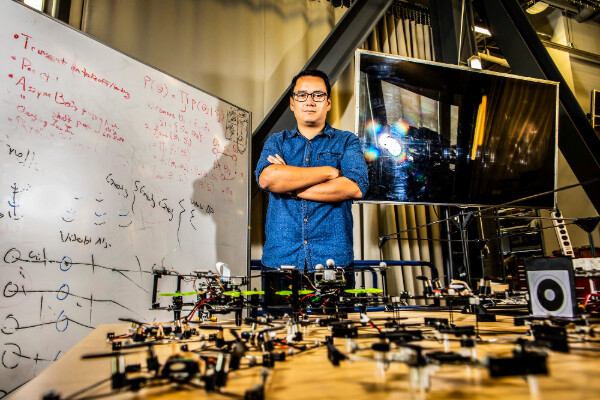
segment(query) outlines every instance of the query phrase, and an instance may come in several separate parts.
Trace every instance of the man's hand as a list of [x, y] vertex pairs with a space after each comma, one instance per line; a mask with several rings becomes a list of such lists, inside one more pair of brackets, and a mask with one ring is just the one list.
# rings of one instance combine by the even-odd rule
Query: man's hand
[[302, 189], [297, 190], [296, 194], [298, 198], [315, 201], [324, 202], [336, 202], [348, 200], [361, 199], [363, 195], [356, 183], [345, 177], [339, 177], [334, 179]]
[[[286, 161], [280, 156], [281, 155], [275, 154], [275, 156], [269, 155], [267, 158], [267, 160], [273, 164], [282, 165], [288, 165], [284, 162]], [[289, 195], [294, 197], [297, 195], [295, 190], [287, 192]]]
[[267, 158], [267, 160], [273, 164], [283, 165], [287, 165], [283, 158], [277, 154], [274, 155], [276, 156], [269, 155]]

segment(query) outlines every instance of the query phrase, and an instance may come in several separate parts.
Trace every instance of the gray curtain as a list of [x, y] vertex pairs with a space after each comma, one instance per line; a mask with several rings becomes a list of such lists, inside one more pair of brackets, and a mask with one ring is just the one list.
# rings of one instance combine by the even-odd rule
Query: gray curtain
[[[437, 268], [439, 276], [443, 276], [443, 260], [441, 243], [435, 240], [440, 238], [440, 228], [438, 224], [400, 234], [397, 240], [390, 240], [381, 248], [381, 255], [378, 246], [378, 237], [417, 227], [439, 219], [439, 206], [407, 205], [384, 205], [362, 204], [358, 214], [360, 222], [362, 243], [362, 259], [377, 259], [381, 256], [386, 260], [402, 260], [425, 261], [433, 263]], [[363, 45], [363, 49], [395, 55], [429, 60], [433, 60], [429, 15], [427, 10], [414, 5], [395, 2], [381, 20]], [[423, 292], [422, 282], [414, 278], [420, 275], [431, 277], [429, 267], [396, 267], [388, 275], [388, 287], [391, 293], [406, 291], [418, 294]]]

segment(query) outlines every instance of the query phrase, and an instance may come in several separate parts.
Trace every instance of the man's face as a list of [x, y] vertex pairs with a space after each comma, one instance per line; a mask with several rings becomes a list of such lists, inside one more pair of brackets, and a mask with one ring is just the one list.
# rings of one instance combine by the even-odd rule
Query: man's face
[[[319, 127], [325, 124], [327, 113], [331, 108], [331, 101], [328, 96], [323, 102], [315, 102], [310, 95], [305, 102], [295, 101], [292, 96], [290, 100], [290, 108], [294, 113], [296, 119], [299, 126]], [[318, 91], [326, 93], [326, 87], [325, 82], [321, 78], [313, 76], [303, 76], [298, 79], [292, 92], [303, 92], [312, 93]]]

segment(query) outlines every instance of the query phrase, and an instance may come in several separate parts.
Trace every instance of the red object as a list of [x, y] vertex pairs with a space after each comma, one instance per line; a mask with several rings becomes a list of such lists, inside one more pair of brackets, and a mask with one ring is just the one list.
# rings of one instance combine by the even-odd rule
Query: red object
[[585, 302], [588, 301], [593, 300], [598, 303], [599, 297], [594, 296], [595, 298], [590, 299], [590, 295], [594, 293], [598, 294], [600, 291], [600, 278], [598, 277], [593, 278], [581, 277], [575, 277], [575, 287], [577, 299], [578, 304], [586, 306]]

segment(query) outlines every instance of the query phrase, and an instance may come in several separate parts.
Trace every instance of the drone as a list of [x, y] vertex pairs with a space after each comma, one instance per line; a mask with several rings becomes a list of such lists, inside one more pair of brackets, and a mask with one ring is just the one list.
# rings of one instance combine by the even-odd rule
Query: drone
[[[188, 274], [182, 274], [178, 272], [162, 269], [153, 271], [153, 284], [151, 304], [151, 310], [164, 310], [173, 312], [174, 320], [187, 322], [196, 319], [202, 321], [216, 321], [216, 314], [228, 314], [233, 313], [236, 325], [240, 326], [242, 322], [242, 314], [244, 309], [250, 309], [253, 317], [257, 317], [257, 311], [260, 306], [260, 296], [265, 292], [256, 290], [241, 290], [248, 285], [249, 277], [241, 276], [237, 277], [223, 276], [218, 273], [206, 270], [197, 270]], [[159, 279], [167, 276], [176, 277], [176, 292], [158, 292]], [[168, 297], [172, 299], [171, 304], [164, 306], [158, 301], [158, 297]], [[182, 291], [183, 281], [192, 283], [193, 291]], [[184, 297], [193, 299], [190, 301], [184, 301]], [[184, 311], [188, 314], [182, 318]]]
[[[311, 281], [295, 268], [289, 267], [269, 273], [284, 274], [290, 278], [290, 287], [270, 294], [284, 298], [286, 314], [280, 316], [269, 314], [271, 306], [263, 300], [265, 291], [243, 290], [249, 279], [245, 277], [225, 277], [215, 272], [199, 271], [186, 275], [170, 271], [156, 271], [152, 308], [174, 311], [174, 320], [163, 323], [147, 323], [128, 318], [120, 319], [132, 324], [125, 334], [107, 334], [110, 351], [84, 355], [84, 359], [109, 359], [112, 369], [109, 377], [65, 398], [76, 400], [90, 398], [89, 393], [110, 383], [103, 396], [129, 391], [138, 392], [144, 389], [163, 390], [189, 387], [241, 399], [260, 400], [265, 398], [265, 388], [275, 366], [291, 357], [319, 347], [326, 347], [326, 359], [335, 367], [348, 362], [371, 362], [375, 367], [375, 378], [384, 379], [391, 364], [404, 364], [409, 368], [408, 381], [411, 390], [430, 391], [432, 376], [446, 365], [464, 366], [468, 374], [471, 368], [488, 369], [490, 377], [547, 375], [548, 350], [568, 352], [570, 340], [576, 334], [581, 341], [592, 341], [596, 333], [586, 318], [571, 320], [549, 317], [516, 317], [515, 325], [530, 325], [528, 332], [486, 340], [481, 337], [478, 325], [455, 325], [451, 306], [448, 318], [425, 317], [422, 322], [407, 323], [400, 315], [402, 296], [386, 296], [379, 289], [347, 289], [342, 271], [328, 264], [328, 268], [318, 269]], [[452, 282], [447, 288], [424, 285], [431, 288], [423, 297], [435, 297], [449, 301], [467, 301], [469, 306], [477, 306], [493, 297], [484, 290], [473, 291], [463, 282]], [[510, 341], [514, 347], [511, 354], [478, 356], [478, 346], [499, 341]], [[241, 393], [228, 389], [228, 382], [249, 370], [260, 371], [251, 373], [256, 382]], [[176, 292], [158, 293], [157, 281], [166, 276], [177, 277]], [[313, 326], [329, 333], [317, 340], [309, 340], [308, 331]], [[214, 316], [221, 313], [234, 313], [235, 321], [226, 323], [217, 322]], [[382, 317], [373, 317], [370, 308], [373, 304], [392, 313]], [[171, 297], [171, 304], [162, 307], [157, 301], [158, 296]], [[192, 283], [192, 291], [182, 291], [183, 281]], [[51, 392], [45, 400], [61, 400], [61, 396]], [[451, 342], [460, 342], [460, 350], [451, 351]], [[242, 310], [248, 310], [250, 315], [242, 320]], [[429, 341], [444, 347], [428, 345], [422, 341]], [[348, 316], [358, 311], [359, 318]], [[130, 362], [135, 353], [137, 362]], [[257, 314], [262, 306], [262, 315]], [[161, 357], [169, 349], [168, 355]]]
[[[491, 377], [547, 375], [547, 352], [539, 347], [539, 343], [518, 337], [512, 355], [500, 357], [490, 355], [482, 359], [477, 357], [477, 341], [475, 326], [457, 326], [449, 324], [448, 320], [436, 318], [425, 318], [423, 324], [403, 324], [390, 320], [385, 323], [385, 327], [381, 328], [374, 324], [374, 320], [363, 313], [359, 321], [344, 321], [342, 329], [332, 329], [332, 335], [326, 338], [327, 356], [331, 364], [336, 367], [343, 362], [354, 362], [369, 361], [375, 364], [375, 378], [385, 378], [385, 373], [391, 364], [402, 363], [409, 367], [408, 379], [411, 390], [423, 392], [429, 391], [431, 387], [431, 377], [444, 365], [460, 365], [470, 368], [487, 368]], [[347, 341], [374, 337], [378, 340], [362, 346], [357, 342], [348, 343], [346, 352], [342, 352], [335, 342], [335, 338], [345, 338]], [[444, 351], [432, 349], [416, 343], [425, 339], [436, 340], [444, 344]], [[448, 344], [450, 335], [456, 336], [461, 346], [460, 351], [450, 351]], [[360, 325], [368, 325], [378, 330], [377, 334], [359, 334]], [[409, 327], [424, 326], [431, 329], [408, 329]]]
[[[304, 351], [321, 346], [320, 342], [302, 341], [301, 336], [290, 334], [294, 332], [294, 323], [279, 324], [268, 318], [249, 318], [245, 321], [250, 327], [246, 330], [233, 326], [229, 327], [211, 322], [178, 320], [171, 323], [146, 323], [123, 317], [121, 321], [132, 323], [126, 334], [117, 335], [113, 332], [107, 333], [107, 342], [112, 346], [110, 351], [83, 355], [82, 360], [109, 359], [111, 367], [111, 376], [65, 398], [72, 400], [82, 400], [87, 398], [86, 393], [109, 382], [111, 387], [105, 395], [111, 395], [127, 391], [137, 392], [146, 388], [154, 388], [189, 387], [222, 394], [235, 398], [250, 400], [264, 400], [265, 385], [275, 364]], [[228, 391], [226, 387], [231, 371], [243, 371], [260, 368], [259, 381], [253, 387], [240, 394]], [[160, 362], [160, 349], [166, 346], [172, 351], [165, 361]], [[59, 400], [63, 399], [59, 394], [52, 392], [45, 395], [44, 400]], [[143, 363], [128, 363], [128, 359], [136, 354], [139, 361], [140, 354], [145, 355]], [[277, 336], [281, 332], [287, 332], [285, 338]]]

